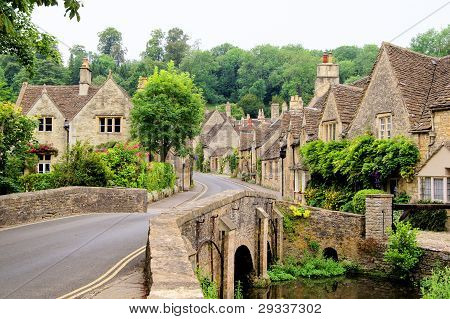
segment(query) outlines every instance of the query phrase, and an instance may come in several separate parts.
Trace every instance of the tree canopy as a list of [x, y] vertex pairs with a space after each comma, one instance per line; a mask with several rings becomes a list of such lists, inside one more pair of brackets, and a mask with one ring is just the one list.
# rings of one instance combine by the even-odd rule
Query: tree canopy
[[102, 54], [111, 56], [113, 58], [117, 65], [119, 65], [125, 61], [126, 48], [123, 45], [122, 40], [122, 36], [121, 32], [112, 27], [109, 27], [104, 30], [98, 33], [99, 41], [97, 48], [100, 53]]
[[450, 55], [450, 25], [440, 31], [433, 29], [428, 30], [424, 33], [418, 35], [412, 39], [411, 44], [411, 49], [417, 52], [429, 55], [438, 57]]
[[161, 157], [161, 161], [165, 161], [169, 150], [172, 148], [177, 152], [184, 152], [187, 140], [195, 137], [200, 131], [201, 124], [203, 120], [205, 105], [201, 91], [195, 85], [192, 79], [188, 73], [178, 71], [171, 61], [168, 66], [167, 70], [161, 70], [155, 69], [153, 74], [148, 78], [148, 82], [142, 90], [137, 91], [132, 100], [134, 105], [131, 112], [132, 128], [132, 133], [149, 152], [158, 152]]

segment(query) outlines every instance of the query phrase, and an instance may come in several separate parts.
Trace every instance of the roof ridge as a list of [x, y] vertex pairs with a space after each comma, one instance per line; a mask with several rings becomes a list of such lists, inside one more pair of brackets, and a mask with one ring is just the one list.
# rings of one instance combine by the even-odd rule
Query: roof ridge
[[390, 46], [397, 49], [408, 52], [424, 57], [431, 59], [438, 60], [442, 59], [444, 57], [436, 57], [428, 55], [418, 52], [411, 50], [413, 49], [403, 47], [393, 44], [389, 42], [383, 41], [382, 44], [382, 48], [384, 45], [389, 46]]

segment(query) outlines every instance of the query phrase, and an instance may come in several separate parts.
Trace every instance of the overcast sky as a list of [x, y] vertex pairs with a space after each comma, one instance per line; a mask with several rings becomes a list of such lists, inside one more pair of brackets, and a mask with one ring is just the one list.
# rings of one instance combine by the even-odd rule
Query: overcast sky
[[[144, 49], [151, 30], [159, 27], [165, 31], [173, 27], [180, 27], [191, 36], [191, 42], [199, 40], [201, 49], [209, 49], [224, 42], [228, 42], [245, 49], [250, 49], [256, 45], [269, 43], [275, 45], [300, 44], [309, 49], [329, 49], [344, 45], [361, 45], [369, 43], [379, 44], [383, 41], [389, 41], [402, 32], [441, 6], [449, 0], [377, 0], [373, 1], [355, 0], [311, 0], [307, 1], [293, 0], [157, 0], [84, 0], [84, 8], [80, 9], [81, 21], [77, 22], [64, 17], [63, 5], [53, 8], [38, 8], [33, 14], [33, 22], [69, 46], [76, 44], [84, 45], [89, 51], [96, 51], [97, 41], [97, 33], [110, 26], [117, 28], [123, 35], [124, 44], [128, 50], [127, 59], [137, 59]], [[412, 37], [431, 28], [441, 29], [450, 23], [450, 4], [393, 42], [407, 47]], [[60, 44], [60, 49], [67, 60], [68, 49]]]

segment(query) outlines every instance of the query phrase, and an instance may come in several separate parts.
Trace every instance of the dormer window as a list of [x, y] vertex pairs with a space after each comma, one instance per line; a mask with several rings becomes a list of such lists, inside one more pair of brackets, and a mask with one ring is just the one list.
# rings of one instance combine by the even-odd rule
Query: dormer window
[[39, 118], [39, 122], [38, 129], [39, 132], [51, 132], [52, 130], [52, 120], [54, 120], [50, 117], [47, 117], [43, 118]]
[[384, 114], [378, 115], [377, 119], [378, 121], [378, 138], [383, 139], [388, 139], [392, 137], [392, 116], [389, 112], [389, 114]]
[[324, 123], [323, 126], [323, 130], [325, 141], [331, 141], [336, 140], [336, 126], [337, 128], [336, 122], [332, 122], [328, 123]]
[[100, 133], [120, 133], [121, 131], [121, 118], [119, 117], [100, 117], [99, 120], [99, 127]]

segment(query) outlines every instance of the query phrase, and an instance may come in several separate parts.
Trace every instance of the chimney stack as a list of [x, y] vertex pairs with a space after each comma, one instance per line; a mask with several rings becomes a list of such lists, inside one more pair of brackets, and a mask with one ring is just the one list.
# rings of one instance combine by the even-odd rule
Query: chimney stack
[[227, 101], [225, 109], [226, 109], [226, 116], [230, 118], [231, 118], [231, 103], [230, 105], [229, 101]]
[[80, 68], [80, 74], [79, 91], [79, 95], [84, 96], [88, 94], [89, 88], [92, 82], [92, 73], [90, 69], [88, 57], [85, 57]]
[[271, 106], [271, 120], [276, 120], [279, 116], [279, 107], [280, 107], [278, 103], [272, 103]]
[[288, 110], [288, 106], [286, 102], [283, 102], [282, 107], [282, 113], [286, 113]]
[[327, 92], [331, 85], [339, 84], [339, 65], [334, 63], [333, 64], [332, 52], [324, 52], [322, 58], [322, 63], [317, 65], [317, 75], [315, 85], [315, 90], [314, 94], [316, 98], [324, 95]]
[[247, 125], [248, 127], [252, 127], [252, 119], [251, 119], [249, 114], [247, 114]]
[[290, 110], [302, 110], [303, 108], [303, 101], [301, 97], [297, 95], [293, 96], [291, 96], [290, 104], [289, 106]]
[[259, 109], [258, 118], [260, 120], [266, 119], [265, 118], [264, 111], [263, 109]]

